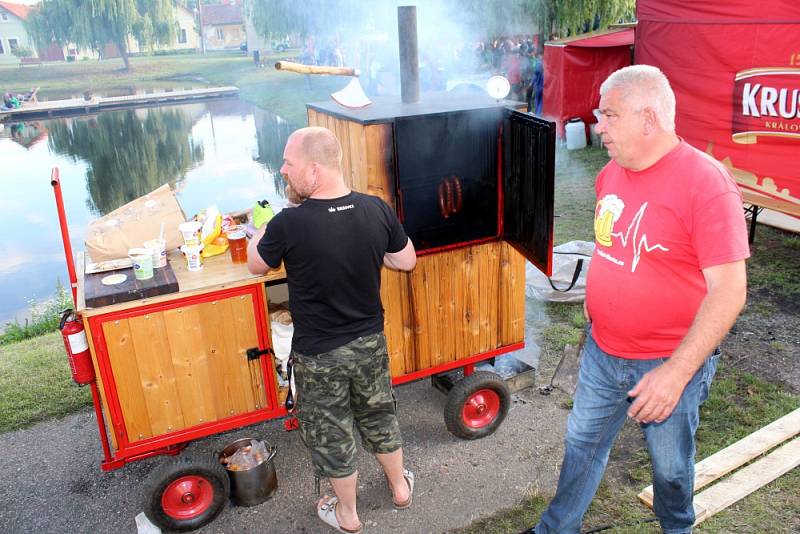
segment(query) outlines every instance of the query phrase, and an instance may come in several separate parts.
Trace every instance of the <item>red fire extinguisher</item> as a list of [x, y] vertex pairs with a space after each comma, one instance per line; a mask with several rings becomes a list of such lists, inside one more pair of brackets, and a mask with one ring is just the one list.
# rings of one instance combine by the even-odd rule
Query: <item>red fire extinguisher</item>
[[61, 331], [72, 375], [74, 382], [80, 386], [86, 385], [92, 383], [95, 379], [94, 369], [92, 363], [87, 339], [83, 325], [71, 308], [62, 313], [59, 329]]

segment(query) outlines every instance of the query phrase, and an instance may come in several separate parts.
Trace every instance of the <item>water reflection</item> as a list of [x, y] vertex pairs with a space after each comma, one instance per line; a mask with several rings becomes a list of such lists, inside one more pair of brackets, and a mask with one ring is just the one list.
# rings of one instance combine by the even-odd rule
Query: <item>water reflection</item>
[[296, 129], [290, 123], [279, 116], [260, 109], [255, 109], [255, 116], [257, 131], [259, 154], [257, 161], [264, 165], [269, 172], [273, 173], [276, 180], [275, 189], [282, 189], [284, 182], [279, 172], [283, 159], [283, 150], [290, 134]]
[[92, 220], [166, 183], [170, 183], [185, 214], [190, 216], [215, 202], [224, 213], [252, 207], [256, 200], [267, 199], [279, 210], [285, 205], [284, 183], [278, 172], [286, 139], [294, 127], [281, 118], [234, 99], [103, 113], [85, 117], [0, 124], [0, 225], [6, 228], [25, 228], [25, 232], [9, 232], [0, 243], [0, 328], [15, 317], [22, 319], [30, 298], [41, 301], [53, 294], [58, 279], [66, 286], [68, 279], [49, 176], [53, 167], [59, 167], [73, 250], [77, 253], [85, 248], [83, 242], [86, 228]]
[[183, 178], [185, 172], [203, 161], [203, 147], [191, 137], [192, 118], [189, 114], [177, 109], [145, 109], [110, 112], [83, 119], [53, 121], [50, 126], [49, 146], [52, 152], [85, 161], [89, 166], [86, 173], [86, 186], [89, 193], [88, 206], [94, 214], [103, 215], [169, 182]]

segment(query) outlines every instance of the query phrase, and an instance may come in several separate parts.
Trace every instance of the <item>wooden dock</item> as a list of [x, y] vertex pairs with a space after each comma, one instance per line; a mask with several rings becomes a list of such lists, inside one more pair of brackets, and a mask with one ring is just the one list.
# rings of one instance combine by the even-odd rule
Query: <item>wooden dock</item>
[[201, 100], [234, 96], [238, 95], [239, 89], [234, 86], [170, 91], [155, 93], [113, 97], [93, 97], [88, 100], [81, 98], [62, 100], [45, 101], [25, 105], [17, 109], [0, 111], [0, 122], [70, 116], [94, 113], [101, 111], [114, 110], [138, 107], [148, 107], [183, 103]]

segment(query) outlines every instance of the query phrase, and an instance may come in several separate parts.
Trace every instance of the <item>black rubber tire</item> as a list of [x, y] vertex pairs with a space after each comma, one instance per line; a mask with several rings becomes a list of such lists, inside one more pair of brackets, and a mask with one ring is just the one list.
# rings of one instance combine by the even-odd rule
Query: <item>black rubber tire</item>
[[[211, 455], [200, 457], [182, 456], [160, 464], [151, 472], [145, 484], [145, 500], [144, 511], [150, 521], [163, 530], [183, 532], [197, 529], [213, 521], [224, 508], [229, 499], [230, 491], [230, 481], [227, 473], [222, 465]], [[206, 510], [194, 517], [187, 519], [176, 518], [166, 513], [162, 505], [162, 497], [165, 491], [173, 481], [186, 476], [200, 477], [210, 484], [213, 491], [212, 501]]]
[[[462, 439], [472, 440], [488, 436], [495, 432], [507, 415], [510, 405], [510, 392], [504, 380], [494, 373], [485, 371], [478, 371], [463, 378], [454, 385], [448, 394], [447, 400], [444, 411], [444, 418], [447, 429], [454, 435]], [[498, 413], [489, 423], [479, 428], [474, 428], [466, 424], [462, 417], [464, 405], [472, 395], [483, 389], [490, 389], [498, 394], [500, 402]]]

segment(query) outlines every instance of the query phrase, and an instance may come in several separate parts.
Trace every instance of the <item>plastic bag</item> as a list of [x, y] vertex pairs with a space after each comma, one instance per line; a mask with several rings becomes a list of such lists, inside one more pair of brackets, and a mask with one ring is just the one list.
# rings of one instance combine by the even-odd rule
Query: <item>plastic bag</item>
[[229, 471], [245, 471], [254, 468], [263, 462], [268, 456], [268, 452], [263, 441], [257, 440], [250, 440], [250, 445], [239, 448], [231, 456], [222, 458], [222, 462]]
[[563, 302], [581, 302], [585, 299], [586, 285], [586, 278], [591, 258], [594, 252], [595, 243], [586, 241], [572, 241], [553, 248], [553, 272], [550, 279], [528, 262], [526, 268], [526, 296], [546, 301]]

